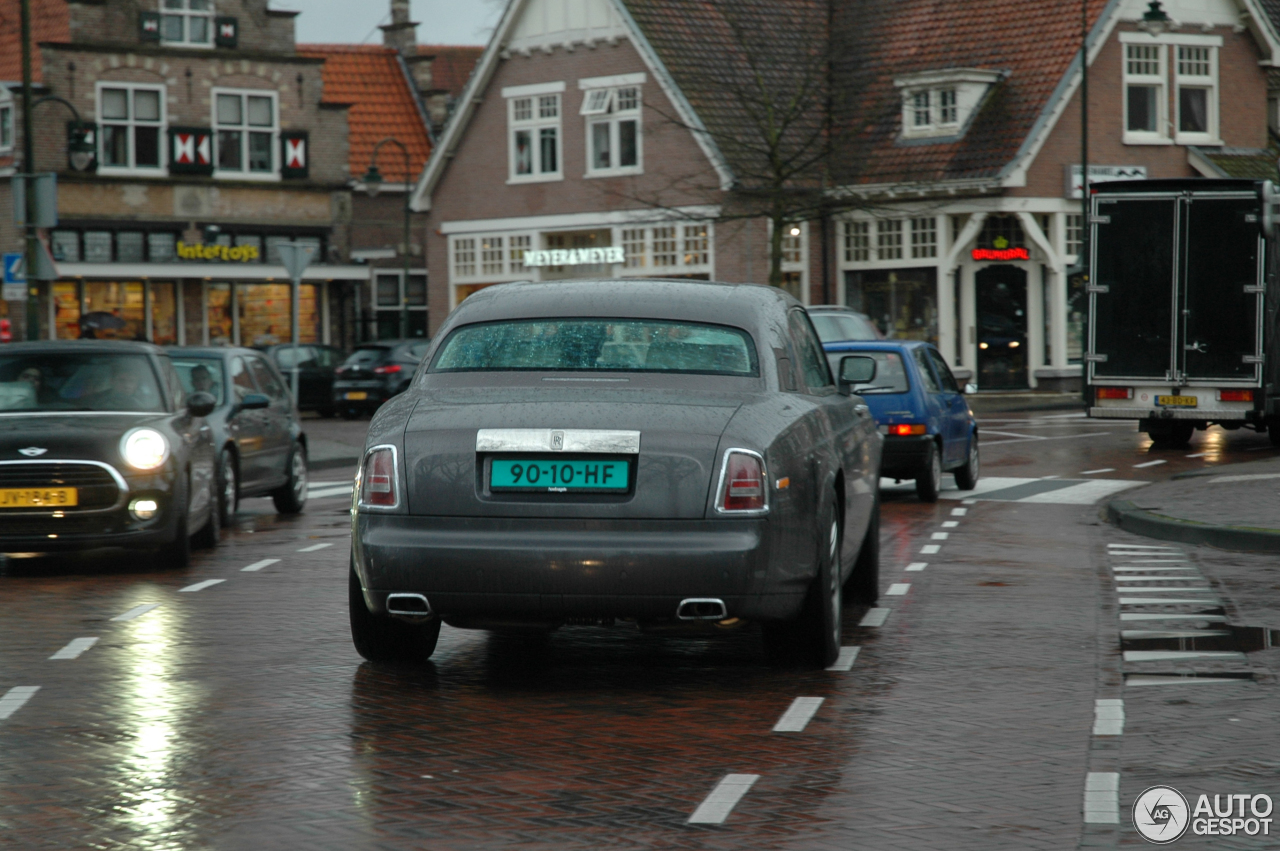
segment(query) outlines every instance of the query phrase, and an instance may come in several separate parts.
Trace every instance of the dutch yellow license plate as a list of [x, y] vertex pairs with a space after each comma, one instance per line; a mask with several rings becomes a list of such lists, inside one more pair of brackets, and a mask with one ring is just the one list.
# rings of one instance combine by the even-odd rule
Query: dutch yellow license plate
[[355, 401], [366, 400], [368, 397], [367, 392], [359, 391], [361, 392], [346, 392], [344, 396], [345, 400], [357, 400]]
[[72, 507], [78, 504], [77, 488], [8, 488], [0, 490], [0, 509], [11, 508], [57, 508]]
[[1157, 404], [1166, 407], [1176, 407], [1193, 408], [1197, 407], [1198, 399], [1193, 396], [1183, 396], [1163, 395], [1157, 397]]

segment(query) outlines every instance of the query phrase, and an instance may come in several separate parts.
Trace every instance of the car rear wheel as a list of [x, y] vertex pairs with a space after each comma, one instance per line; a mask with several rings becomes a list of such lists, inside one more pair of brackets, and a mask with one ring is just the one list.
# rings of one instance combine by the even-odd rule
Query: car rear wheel
[[239, 497], [238, 486], [238, 470], [234, 453], [229, 449], [225, 448], [220, 452], [217, 473], [218, 505], [221, 516], [221, 524], [228, 527], [237, 510]]
[[942, 470], [940, 457], [936, 443], [930, 442], [927, 446], [926, 455], [916, 479], [916, 491], [920, 501], [930, 503], [936, 502], [940, 491]]
[[796, 662], [821, 667], [829, 666], [838, 656], [842, 635], [843, 593], [839, 563], [840, 532], [834, 498], [821, 539], [823, 543], [817, 575], [811, 585], [799, 617], [794, 621], [763, 624], [763, 634], [766, 654], [775, 664]]
[[307, 497], [308, 475], [306, 450], [300, 442], [295, 441], [289, 456], [289, 477], [286, 483], [271, 493], [276, 510], [283, 514], [297, 514], [303, 510]]
[[349, 571], [349, 614], [352, 639], [357, 652], [368, 661], [395, 661], [424, 662], [430, 658], [437, 644], [442, 622], [437, 617], [421, 625], [370, 612], [365, 601], [361, 584], [353, 564]]
[[978, 436], [976, 432], [971, 436], [968, 455], [965, 465], [955, 470], [954, 477], [957, 486], [960, 490], [969, 491], [975, 488], [979, 478], [980, 465]]
[[846, 600], [869, 605], [877, 602], [879, 593], [880, 517], [880, 499], [877, 491], [868, 528], [863, 540], [853, 569], [845, 584], [844, 593]]
[[1186, 447], [1195, 431], [1195, 423], [1186, 421], [1150, 422], [1146, 430], [1154, 445], [1161, 448], [1181, 448]]

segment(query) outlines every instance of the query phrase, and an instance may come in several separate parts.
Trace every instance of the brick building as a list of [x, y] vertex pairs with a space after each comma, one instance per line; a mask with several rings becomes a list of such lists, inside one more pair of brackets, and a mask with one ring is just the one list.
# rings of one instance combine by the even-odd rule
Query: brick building
[[[1079, 384], [1081, 343], [1080, 227], [1080, 1], [879, 0], [857, 3], [805, 0], [782, 4], [680, 0], [511, 0], [419, 184], [414, 203], [427, 215], [432, 326], [475, 289], [505, 280], [656, 275], [766, 282], [771, 227], [733, 214], [750, 164], [731, 149], [721, 128], [736, 120], [712, 82], [718, 67], [738, 63], [779, 72], [798, 49], [795, 21], [820, 14], [830, 59], [832, 148], [825, 214], [789, 224], [782, 236], [784, 285], [805, 303], [836, 302], [865, 311], [893, 336], [933, 340], [953, 366], [984, 389], [1068, 389]], [[1269, 68], [1280, 64], [1280, 36], [1259, 0], [1173, 0], [1170, 31], [1154, 35], [1139, 28], [1147, 0], [1088, 0], [1090, 181], [1274, 171], [1268, 128]], [[780, 48], [742, 38], [734, 17], [754, 13]], [[540, 253], [598, 246], [609, 253]]]
[[[321, 57], [300, 54], [294, 46], [294, 13], [270, 9], [264, 0], [33, 0], [37, 94], [61, 97], [73, 104], [95, 144], [95, 158], [86, 172], [70, 168], [67, 147], [71, 114], [60, 102], [43, 102], [34, 113], [35, 172], [57, 172], [59, 224], [43, 234], [58, 265], [59, 280], [39, 286], [39, 337], [60, 339], [80, 336], [82, 314], [113, 313], [125, 327], [97, 334], [148, 339], [158, 343], [266, 344], [291, 339], [291, 289], [276, 248], [284, 240], [309, 244], [317, 250], [300, 292], [300, 339], [350, 345], [357, 337], [354, 305], [369, 269], [348, 263], [351, 213], [347, 105], [325, 98]], [[18, 2], [0, 2], [0, 78], [8, 88], [0, 107], [20, 95]], [[21, 250], [20, 236], [11, 227], [9, 182], [0, 185], [4, 250]], [[12, 173], [24, 130], [16, 120], [3, 165]]]

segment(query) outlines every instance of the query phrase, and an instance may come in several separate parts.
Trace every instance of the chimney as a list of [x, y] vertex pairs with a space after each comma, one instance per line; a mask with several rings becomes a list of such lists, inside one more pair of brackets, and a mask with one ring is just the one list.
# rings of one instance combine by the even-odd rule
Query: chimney
[[381, 26], [384, 46], [396, 49], [401, 55], [406, 57], [413, 56], [416, 52], [416, 28], [418, 23], [410, 20], [410, 0], [390, 0], [391, 18], [391, 23]]

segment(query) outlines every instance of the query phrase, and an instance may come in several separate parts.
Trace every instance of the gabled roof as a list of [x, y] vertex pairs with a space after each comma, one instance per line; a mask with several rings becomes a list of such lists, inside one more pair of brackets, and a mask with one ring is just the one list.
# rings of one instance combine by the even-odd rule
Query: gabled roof
[[417, 56], [433, 56], [431, 67], [432, 83], [435, 90], [447, 92], [455, 98], [461, 94], [471, 74], [484, 50], [482, 46], [468, 45], [427, 45], [419, 44], [416, 48]]
[[[296, 49], [299, 55], [322, 58], [323, 104], [351, 105], [347, 112], [349, 128], [349, 165], [351, 177], [359, 180], [368, 168], [374, 146], [383, 138], [393, 137], [405, 145], [410, 156], [410, 183], [419, 173], [432, 151], [425, 121], [398, 54], [394, 49], [375, 45], [323, 44], [299, 44]], [[403, 159], [398, 149], [388, 143], [379, 152], [379, 170], [387, 183], [401, 183], [405, 181]]]
[[[42, 82], [42, 57], [38, 45], [43, 42], [70, 42], [70, 17], [66, 0], [31, 0], [30, 13], [33, 45], [32, 54], [33, 82]], [[0, 81], [22, 81], [21, 55], [20, 0], [0, 0]]]

